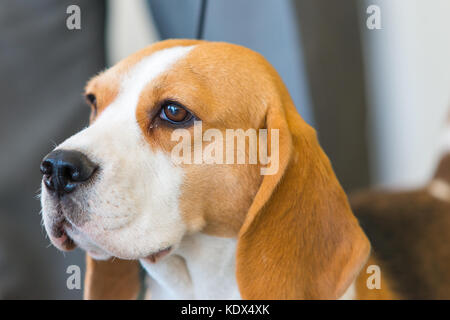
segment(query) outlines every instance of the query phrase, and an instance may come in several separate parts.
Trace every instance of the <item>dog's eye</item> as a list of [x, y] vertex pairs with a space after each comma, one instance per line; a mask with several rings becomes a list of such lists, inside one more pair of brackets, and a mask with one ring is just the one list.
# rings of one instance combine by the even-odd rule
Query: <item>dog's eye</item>
[[168, 102], [163, 105], [160, 114], [160, 118], [169, 122], [173, 124], [183, 124], [187, 122], [192, 119], [192, 114], [187, 110], [183, 107], [177, 104], [172, 102]]
[[91, 118], [96, 116], [97, 114], [97, 103], [96, 96], [93, 94], [87, 94], [86, 97], [86, 99], [91, 106], [92, 107]]
[[96, 102], [97, 104], [96, 97], [94, 94], [87, 94], [86, 97], [87, 101], [94, 107], [97, 107]]

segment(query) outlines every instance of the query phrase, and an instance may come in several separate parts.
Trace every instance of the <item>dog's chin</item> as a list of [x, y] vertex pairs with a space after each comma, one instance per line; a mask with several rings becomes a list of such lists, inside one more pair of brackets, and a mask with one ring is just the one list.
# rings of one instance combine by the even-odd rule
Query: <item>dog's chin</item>
[[172, 252], [175, 245], [163, 246], [159, 249], [153, 250], [148, 250], [148, 253], [137, 256], [135, 256], [131, 253], [123, 252], [109, 252], [90, 240], [88, 235], [83, 234], [78, 228], [65, 219], [57, 226], [53, 226], [53, 228], [58, 230], [58, 236], [50, 236], [51, 241], [55, 247], [62, 251], [70, 251], [78, 247], [85, 252], [95, 260], [107, 260], [111, 258], [116, 258], [130, 260], [137, 260], [142, 259], [152, 264], [157, 263]]
[[69, 224], [64, 228], [68, 239], [70, 239], [70, 242], [74, 244], [74, 248], [78, 247], [87, 253], [93, 258], [97, 260], [107, 260], [115, 255], [110, 253], [103, 249], [98, 245], [89, 240], [87, 236], [83, 235], [75, 226]]
[[52, 244], [58, 249], [62, 251], [70, 251], [78, 247], [84, 251], [95, 260], [107, 260], [111, 258], [117, 258], [129, 260], [136, 260], [141, 259], [153, 264], [156, 263], [168, 255], [173, 251], [174, 245], [164, 246], [159, 249], [153, 250], [148, 250], [148, 253], [137, 256], [135, 256], [131, 253], [123, 252], [110, 252], [102, 248], [90, 240], [88, 235], [83, 234], [79, 229], [63, 217], [62, 220], [52, 225], [48, 233]]
[[97, 260], [108, 260], [114, 257], [110, 255], [105, 253], [94, 250], [86, 251], [86, 253], [94, 259]]

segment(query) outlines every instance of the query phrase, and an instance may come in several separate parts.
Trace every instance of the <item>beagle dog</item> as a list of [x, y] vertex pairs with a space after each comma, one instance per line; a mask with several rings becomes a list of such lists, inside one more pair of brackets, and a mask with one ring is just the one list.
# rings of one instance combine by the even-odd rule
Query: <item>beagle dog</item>
[[[353, 213], [328, 159], [319, 145], [315, 132], [299, 115], [284, 84], [274, 69], [261, 55], [239, 45], [192, 40], [166, 40], [152, 45], [132, 55], [90, 80], [86, 87], [86, 96], [92, 108], [90, 126], [66, 140], [45, 157], [41, 165], [43, 175], [41, 200], [44, 226], [53, 244], [63, 251], [78, 246], [87, 252], [87, 268], [85, 282], [85, 298], [90, 299], [115, 298], [136, 298], [139, 291], [139, 262], [149, 275], [150, 299], [312, 299], [395, 298], [383, 277], [381, 290], [368, 291], [366, 266], [377, 263], [370, 254], [370, 244]], [[279, 163], [277, 173], [263, 176], [260, 170], [263, 164], [235, 164], [175, 163], [170, 155], [177, 142], [170, 139], [173, 131], [180, 128], [193, 132], [195, 120], [202, 121], [203, 131], [212, 128], [224, 133], [227, 129], [278, 130]]]
[[372, 243], [372, 254], [377, 255], [377, 261], [381, 267], [383, 277], [389, 279], [390, 288], [395, 292], [397, 297], [404, 299], [450, 299], [450, 155], [448, 151], [443, 154], [432, 180], [420, 189], [395, 191], [389, 190], [379, 190], [361, 191], [350, 196], [351, 205], [355, 214]]

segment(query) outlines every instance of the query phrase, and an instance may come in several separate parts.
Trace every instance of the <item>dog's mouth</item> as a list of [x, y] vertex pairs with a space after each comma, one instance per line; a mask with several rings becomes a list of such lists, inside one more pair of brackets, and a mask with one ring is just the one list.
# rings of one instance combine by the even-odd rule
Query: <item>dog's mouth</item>
[[[83, 225], [78, 225], [76, 221], [72, 221], [72, 216], [76, 217], [71, 210], [76, 209], [68, 200], [64, 201], [59, 200], [54, 207], [56, 212], [49, 227], [48, 234], [53, 245], [58, 249], [62, 251], [71, 251], [78, 247], [84, 250], [94, 258], [103, 259], [107, 257], [118, 257], [124, 259], [131, 259], [125, 254], [121, 253], [115, 254], [116, 251], [114, 246], [111, 247], [101, 239], [96, 239], [101, 242], [93, 242], [97, 237], [86, 232], [88, 231], [83, 229]], [[159, 247], [162, 249], [155, 248], [151, 251], [141, 256], [135, 256], [134, 259], [141, 259], [153, 264], [170, 254], [174, 247], [171, 243], [167, 243]]]
[[[52, 237], [52, 241], [57, 248], [63, 251], [70, 251], [76, 248], [77, 246], [73, 239], [69, 236], [66, 230], [73, 228], [71, 224], [65, 219], [63, 219], [58, 228], [56, 234]], [[166, 256], [171, 252], [173, 247], [171, 246], [162, 249], [157, 251], [143, 258], [150, 263], [154, 264], [161, 260], [162, 258]]]
[[[73, 239], [68, 235], [74, 228], [71, 222], [63, 215], [61, 209], [60, 215], [61, 219], [54, 224], [51, 239], [53, 243], [59, 250], [64, 251], [70, 251], [76, 249], [77, 245]], [[169, 254], [172, 250], [174, 246], [169, 246], [150, 254], [143, 259], [153, 264], [156, 263]]]
[[76, 248], [76, 245], [74, 241], [68, 235], [66, 230], [72, 228], [72, 225], [63, 217], [60, 221], [55, 224], [53, 228], [54, 229], [53, 234], [51, 237], [51, 239], [54, 245], [59, 249], [63, 251], [70, 251]]
[[162, 249], [156, 252], [151, 254], [145, 258], [143, 259], [149, 262], [154, 264], [167, 255], [172, 251], [172, 246], [169, 246], [169, 247]]

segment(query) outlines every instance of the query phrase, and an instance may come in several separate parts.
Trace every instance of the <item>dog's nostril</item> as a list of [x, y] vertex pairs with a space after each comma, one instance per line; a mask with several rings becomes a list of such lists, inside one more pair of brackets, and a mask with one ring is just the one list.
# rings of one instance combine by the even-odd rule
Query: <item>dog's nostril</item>
[[79, 176], [78, 170], [75, 166], [70, 163], [63, 163], [60, 169], [60, 175], [65, 177], [71, 180], [75, 181], [75, 179], [78, 179], [80, 175]]
[[86, 181], [92, 176], [97, 167], [88, 157], [79, 151], [65, 150], [56, 150], [47, 155], [41, 163], [41, 171], [44, 175], [43, 180], [45, 185], [51, 190], [56, 191], [60, 194], [72, 192], [77, 186], [77, 185]]
[[46, 175], [50, 175], [52, 172], [52, 165], [49, 161], [45, 161], [45, 160], [41, 163], [40, 168], [40, 170], [42, 174]]
[[50, 175], [44, 175], [44, 176], [43, 180], [45, 184], [49, 189], [54, 190], [52, 179], [52, 176]]

